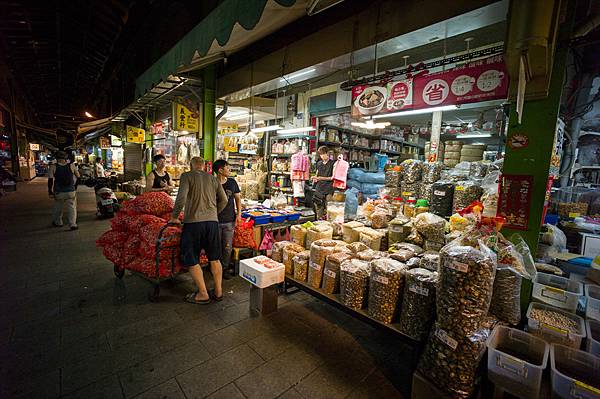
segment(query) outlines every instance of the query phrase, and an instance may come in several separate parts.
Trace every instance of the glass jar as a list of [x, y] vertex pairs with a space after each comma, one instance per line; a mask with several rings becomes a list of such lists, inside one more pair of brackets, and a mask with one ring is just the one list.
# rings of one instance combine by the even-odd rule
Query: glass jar
[[404, 215], [405, 216], [409, 218], [411, 218], [415, 216], [415, 212], [416, 202], [414, 199], [408, 199], [405, 204], [403, 209]]
[[423, 199], [420, 199], [416, 201], [416, 204], [414, 214], [415, 216], [422, 213], [429, 212], [429, 204], [427, 200]]

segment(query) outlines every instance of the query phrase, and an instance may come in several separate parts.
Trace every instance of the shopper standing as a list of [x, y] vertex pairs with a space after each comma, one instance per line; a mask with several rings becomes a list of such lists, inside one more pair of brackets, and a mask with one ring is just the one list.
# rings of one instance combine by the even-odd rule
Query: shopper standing
[[[227, 197], [217, 178], [203, 171], [205, 163], [201, 157], [194, 157], [191, 161], [191, 171], [183, 173], [180, 178], [180, 184], [170, 223], [180, 224], [178, 217], [183, 208], [184, 210], [183, 228], [181, 238], [181, 246], [182, 266], [188, 269], [199, 291], [186, 295], [185, 300], [191, 303], [200, 304], [209, 304], [211, 296], [217, 301], [221, 301], [223, 297], [222, 286], [222, 268], [220, 260], [221, 254], [218, 215], [227, 205]], [[207, 290], [199, 260], [200, 253], [203, 249], [206, 253], [214, 280], [214, 292], [210, 296]]]
[[76, 222], [77, 214], [76, 179], [80, 177], [79, 172], [74, 164], [67, 163], [67, 154], [63, 151], [58, 151], [55, 156], [58, 163], [50, 165], [48, 173], [48, 190], [50, 198], [54, 198], [53, 218], [52, 225], [56, 227], [63, 227], [63, 220], [62, 218], [65, 205], [67, 209], [67, 219], [71, 230], [79, 229]]
[[320, 146], [317, 151], [319, 158], [316, 165], [317, 175], [312, 178], [314, 184], [313, 202], [316, 220], [321, 220], [325, 215], [327, 203], [333, 193], [333, 175], [334, 161], [330, 160], [329, 149], [325, 146]]
[[240, 189], [235, 179], [230, 177], [231, 172], [228, 162], [224, 160], [217, 160], [213, 165], [213, 170], [222, 186], [227, 198], [227, 205], [224, 210], [220, 212], [218, 216], [219, 220], [219, 226], [221, 238], [221, 263], [223, 267], [223, 275], [225, 279], [231, 278], [230, 265], [234, 232], [236, 223], [240, 220], [241, 214], [241, 200]]
[[146, 187], [145, 191], [148, 192], [152, 191], [157, 192], [163, 191], [164, 192], [169, 193], [173, 190], [173, 186], [170, 177], [168, 173], [165, 169], [166, 164], [166, 160], [165, 156], [161, 154], [158, 154], [153, 157], [153, 163], [155, 164], [155, 168], [146, 178]]
[[105, 176], [105, 171], [102, 158], [98, 157], [95, 161], [95, 167], [94, 169], [95, 177], [98, 178], [102, 177], [103, 179]]

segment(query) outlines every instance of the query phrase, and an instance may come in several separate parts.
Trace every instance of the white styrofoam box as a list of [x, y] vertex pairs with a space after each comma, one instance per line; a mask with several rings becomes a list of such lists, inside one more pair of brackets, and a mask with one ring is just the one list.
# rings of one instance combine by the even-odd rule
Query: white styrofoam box
[[600, 286], [596, 285], [591, 285], [587, 284], [585, 288], [586, 300], [586, 318], [600, 321]]
[[254, 285], [259, 288], [264, 288], [283, 282], [285, 278], [285, 266], [280, 263], [276, 268], [268, 268], [255, 262], [256, 259], [267, 258], [264, 256], [259, 256], [254, 258], [240, 260], [239, 271], [240, 276]]
[[542, 273], [538, 273], [533, 281], [533, 289], [532, 296], [535, 300], [575, 313], [579, 299], [583, 294], [583, 285], [579, 282], [573, 281], [563, 277]]

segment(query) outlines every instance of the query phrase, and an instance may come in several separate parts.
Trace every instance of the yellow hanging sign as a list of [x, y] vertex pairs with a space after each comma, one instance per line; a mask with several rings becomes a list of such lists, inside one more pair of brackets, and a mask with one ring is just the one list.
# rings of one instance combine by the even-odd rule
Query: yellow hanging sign
[[145, 130], [141, 128], [137, 128], [132, 126], [126, 125], [126, 141], [129, 143], [144, 143], [145, 139]]
[[199, 130], [199, 113], [195, 110], [191, 110], [186, 106], [182, 104], [178, 103], [174, 103], [173, 107], [174, 111], [173, 119], [174, 123], [174, 130], [179, 131], [186, 131], [192, 133], [197, 133]]

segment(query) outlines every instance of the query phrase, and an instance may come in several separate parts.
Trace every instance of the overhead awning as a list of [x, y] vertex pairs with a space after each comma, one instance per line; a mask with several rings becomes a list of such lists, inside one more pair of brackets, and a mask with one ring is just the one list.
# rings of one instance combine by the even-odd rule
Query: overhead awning
[[199, 67], [207, 65], [207, 59], [220, 59], [219, 54], [226, 56], [264, 37], [306, 14], [308, 0], [225, 0], [136, 80], [136, 98], [142, 96], [156, 85], [167, 80], [170, 75], [176, 75], [178, 71], [187, 70], [196, 65]]
[[95, 130], [103, 128], [110, 125], [113, 118], [112, 116], [106, 118], [95, 120], [90, 122], [86, 122], [78, 125], [77, 129], [77, 133], [80, 134], [86, 133]]

